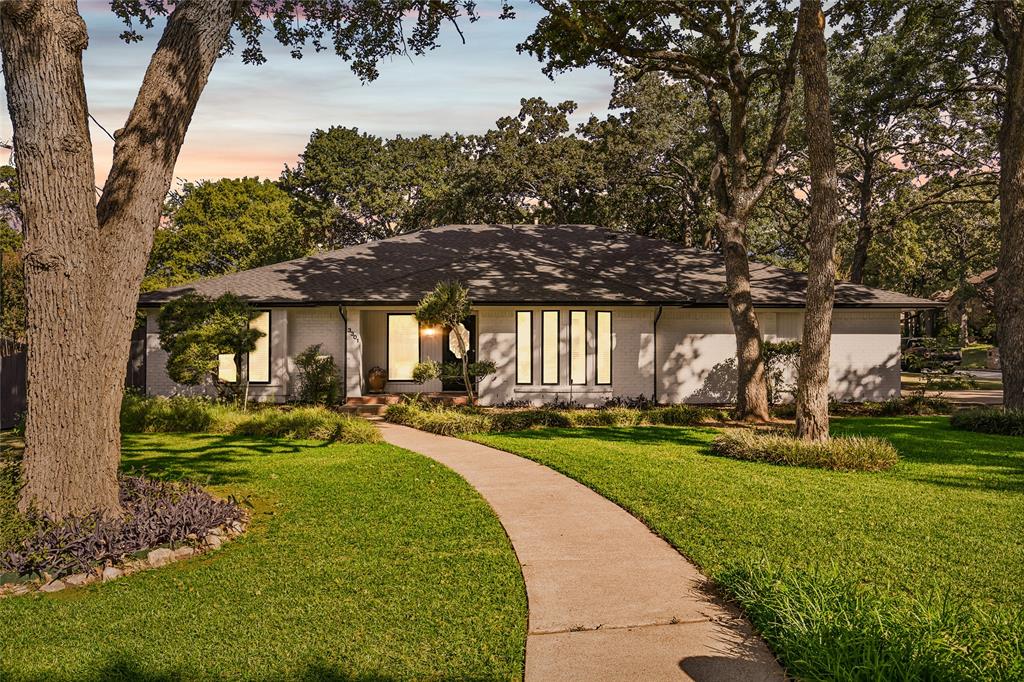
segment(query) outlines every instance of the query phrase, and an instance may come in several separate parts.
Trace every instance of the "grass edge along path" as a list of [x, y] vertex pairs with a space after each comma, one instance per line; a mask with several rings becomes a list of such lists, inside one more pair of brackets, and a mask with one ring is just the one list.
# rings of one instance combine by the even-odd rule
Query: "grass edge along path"
[[424, 457], [386, 445], [344, 445], [212, 435], [159, 435], [125, 436], [124, 468], [207, 481], [214, 494], [233, 494], [254, 504], [253, 525], [245, 535], [213, 554], [108, 583], [58, 593], [0, 600], [0, 679], [16, 681], [137, 679], [154, 680], [226, 678], [256, 680], [521, 679], [524, 662], [527, 601], [520, 569], [504, 530], [485, 501], [458, 475]]
[[717, 431], [709, 428], [640, 427], [599, 429], [552, 429], [511, 434], [480, 434], [469, 439], [533, 459], [573, 478], [627, 509], [678, 549], [738, 601], [791, 674], [803, 679], [897, 679], [1010, 680], [1024, 677], [1024, 459], [1024, 439], [954, 432], [943, 417], [882, 419], [863, 418], [835, 420], [835, 432], [891, 438], [905, 459], [890, 472], [840, 472], [737, 461], [711, 455], [707, 446]]

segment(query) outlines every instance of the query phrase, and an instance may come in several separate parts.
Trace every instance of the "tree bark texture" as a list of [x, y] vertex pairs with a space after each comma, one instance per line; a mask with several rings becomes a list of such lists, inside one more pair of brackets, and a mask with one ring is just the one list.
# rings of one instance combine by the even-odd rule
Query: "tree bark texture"
[[859, 284], [863, 283], [868, 257], [869, 250], [873, 237], [872, 211], [873, 191], [873, 169], [874, 157], [873, 153], [863, 154], [864, 172], [859, 189], [857, 231], [851, 266], [850, 281]]
[[808, 440], [819, 441], [829, 439], [828, 388], [831, 334], [836, 270], [834, 253], [839, 211], [836, 153], [830, 111], [826, 47], [824, 35], [825, 20], [820, 0], [802, 0], [799, 17], [800, 63], [803, 76], [805, 119], [811, 179], [808, 242], [809, 262], [801, 356], [796, 399], [796, 436]]
[[180, 2], [170, 16], [125, 127], [116, 133], [113, 165], [98, 203], [95, 198], [94, 173], [81, 54], [87, 45], [87, 31], [74, 0], [23, 0], [0, 5], [0, 41], [19, 177], [25, 232], [28, 365], [27, 412], [20, 509], [33, 508], [57, 518], [97, 511], [112, 516], [120, 515], [116, 474], [120, 457], [119, 413], [137, 297], [164, 198], [170, 186], [175, 161], [200, 94], [232, 23], [230, 0]]
[[1005, 77], [1006, 89], [1002, 123], [999, 135], [1000, 171], [999, 191], [1001, 249], [998, 263], [999, 275], [996, 290], [996, 313], [1003, 378], [1004, 404], [1007, 408], [1024, 409], [1024, 2], [998, 3], [993, 11], [1007, 54]]
[[720, 235], [725, 262], [726, 278], [726, 290], [731, 322], [735, 333], [737, 352], [737, 418], [764, 422], [770, 418], [766, 374], [763, 358], [762, 335], [754, 308], [751, 290], [750, 273], [745, 234], [745, 222], [737, 218], [720, 219]]

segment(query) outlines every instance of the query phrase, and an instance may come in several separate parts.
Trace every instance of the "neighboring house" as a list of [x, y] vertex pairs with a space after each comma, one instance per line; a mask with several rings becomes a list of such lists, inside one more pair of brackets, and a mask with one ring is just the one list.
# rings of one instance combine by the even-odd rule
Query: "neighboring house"
[[967, 278], [963, 286], [939, 292], [933, 295], [933, 299], [944, 304], [946, 323], [957, 326], [960, 330], [960, 345], [966, 345], [980, 336], [994, 342], [995, 322], [993, 313], [995, 292], [999, 274], [997, 268], [993, 268]]
[[[385, 391], [407, 393], [458, 388], [435, 381], [421, 386], [411, 381], [413, 366], [425, 359], [453, 360], [447, 330], [419, 327], [412, 314], [418, 301], [440, 280], [455, 279], [468, 285], [475, 309], [467, 324], [475, 359], [494, 361], [498, 372], [479, 381], [480, 403], [496, 404], [515, 399], [537, 403], [557, 400], [599, 404], [611, 396], [655, 395], [660, 402], [724, 403], [734, 400], [736, 384], [735, 341], [726, 302], [722, 255], [623, 232], [591, 226], [450, 225], [356, 246], [141, 295], [140, 306], [148, 312], [147, 389], [152, 395], [186, 392], [168, 379], [158, 337], [157, 312], [161, 304], [189, 290], [212, 296], [232, 291], [265, 311], [254, 323], [270, 333], [249, 357], [250, 394], [264, 400], [286, 401], [297, 393], [294, 356], [316, 342], [339, 362], [348, 398], [366, 394], [369, 369], [380, 366], [388, 372]], [[831, 392], [840, 400], [880, 400], [900, 394], [900, 311], [934, 307], [931, 301], [844, 282], [837, 284], [831, 360]], [[752, 262], [753, 297], [765, 339], [801, 339], [805, 276], [791, 271]]]

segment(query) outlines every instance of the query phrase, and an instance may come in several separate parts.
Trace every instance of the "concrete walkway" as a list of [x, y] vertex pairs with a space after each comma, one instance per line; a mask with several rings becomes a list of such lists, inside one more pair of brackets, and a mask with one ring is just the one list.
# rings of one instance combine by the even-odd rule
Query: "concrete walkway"
[[753, 634], [744, 617], [718, 600], [694, 566], [629, 513], [577, 482], [532, 461], [471, 442], [430, 434], [388, 423], [379, 424], [386, 442], [430, 457], [461, 474], [493, 507], [511, 540], [522, 568], [530, 604], [525, 672], [527, 682], [554, 680], [783, 680], [783, 672], [760, 638]]

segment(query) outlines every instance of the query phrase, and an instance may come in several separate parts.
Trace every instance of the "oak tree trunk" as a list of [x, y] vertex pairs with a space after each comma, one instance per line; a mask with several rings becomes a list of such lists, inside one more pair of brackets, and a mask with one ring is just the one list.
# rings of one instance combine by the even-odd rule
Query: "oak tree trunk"
[[860, 183], [857, 228], [856, 238], [853, 251], [850, 278], [852, 283], [863, 284], [869, 250], [873, 237], [873, 230], [871, 205], [873, 198], [873, 168], [874, 158], [873, 154], [865, 154], [863, 158], [864, 166], [864, 173]]
[[766, 376], [763, 359], [762, 336], [752, 300], [749, 263], [747, 252], [745, 221], [736, 216], [720, 217], [720, 233], [725, 264], [728, 306], [736, 340], [738, 373], [736, 415], [738, 419], [766, 421], [770, 418]]
[[1003, 377], [1004, 403], [1007, 408], [1024, 409], [1024, 8], [1007, 2], [996, 7], [996, 17], [1007, 54], [1005, 78], [1006, 88], [1002, 123], [999, 137], [1000, 169], [999, 195], [1000, 201], [1000, 230], [1001, 244], [995, 306]]
[[835, 145], [830, 114], [829, 89], [826, 48], [824, 34], [825, 19], [820, 0], [801, 0], [797, 38], [801, 41], [800, 58], [804, 89], [805, 122], [811, 176], [808, 242], [809, 262], [801, 356], [796, 401], [796, 437], [814, 441], [827, 440], [829, 436], [828, 391], [830, 348], [835, 282], [835, 265], [834, 252], [839, 209]]
[[25, 231], [28, 367], [27, 412], [20, 509], [35, 508], [56, 518], [98, 511], [110, 516], [120, 515], [116, 475], [120, 454], [119, 413], [138, 291], [176, 158], [199, 97], [232, 23], [231, 0], [185, 0], [170, 15], [125, 127], [117, 132], [112, 167], [97, 205], [82, 58], [89, 37], [74, 0], [14, 0], [0, 4], [0, 41], [18, 168]]

